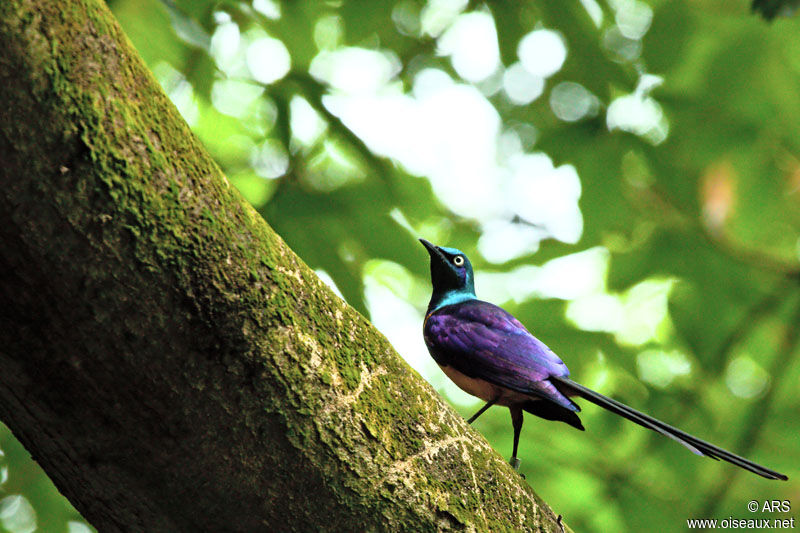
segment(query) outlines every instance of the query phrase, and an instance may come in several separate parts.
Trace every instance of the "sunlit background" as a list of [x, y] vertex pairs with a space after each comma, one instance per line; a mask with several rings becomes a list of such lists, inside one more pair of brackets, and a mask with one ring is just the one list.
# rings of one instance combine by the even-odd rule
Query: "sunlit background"
[[[790, 476], [789, 483], [769, 482], [731, 466], [690, 455], [683, 448], [590, 406], [582, 412], [586, 433], [528, 416], [519, 453], [528, 482], [577, 531], [683, 531], [686, 518], [753, 518], [744, 506], [751, 499], [790, 500], [800, 507], [800, 410], [797, 400], [800, 317], [800, 24], [787, 18], [769, 24], [752, 14], [746, 1], [572, 0], [472, 3], [456, 0], [415, 1], [243, 2], [116, 0], [108, 3], [170, 98], [240, 191], [326, 283], [383, 331], [406, 361], [466, 417], [481, 404], [452, 385], [431, 360], [422, 341], [421, 326], [430, 291], [427, 255], [416, 238], [465, 250], [475, 266], [478, 296], [508, 308], [568, 363], [576, 380]], [[4, 427], [0, 431], [0, 532], [88, 531]], [[511, 427], [507, 409], [495, 407], [475, 424], [503, 456], [511, 455]]]

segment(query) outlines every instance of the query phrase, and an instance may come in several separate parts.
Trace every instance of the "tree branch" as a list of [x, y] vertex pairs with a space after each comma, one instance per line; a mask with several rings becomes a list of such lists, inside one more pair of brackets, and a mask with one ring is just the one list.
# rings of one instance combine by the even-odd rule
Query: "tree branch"
[[10, 0], [0, 3], [0, 161], [0, 416], [79, 511], [101, 531], [415, 530], [461, 529], [561, 531], [553, 514], [488, 445], [409, 368], [370, 324], [323, 285], [230, 185], [187, 128], [100, 0]]

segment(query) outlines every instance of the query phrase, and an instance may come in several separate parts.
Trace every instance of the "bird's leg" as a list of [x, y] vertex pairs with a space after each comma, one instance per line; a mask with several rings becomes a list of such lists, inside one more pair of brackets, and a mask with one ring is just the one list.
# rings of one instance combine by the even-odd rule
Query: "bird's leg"
[[517, 457], [518, 446], [521, 430], [523, 423], [523, 413], [520, 407], [510, 407], [510, 410], [514, 432], [513, 447], [512, 456], [510, 460], [510, 464], [514, 470], [518, 470], [520, 465], [520, 461]]
[[473, 422], [490, 407], [495, 404], [499, 400], [499, 396], [489, 401], [477, 412], [471, 417], [467, 421], [468, 424], [471, 424]]

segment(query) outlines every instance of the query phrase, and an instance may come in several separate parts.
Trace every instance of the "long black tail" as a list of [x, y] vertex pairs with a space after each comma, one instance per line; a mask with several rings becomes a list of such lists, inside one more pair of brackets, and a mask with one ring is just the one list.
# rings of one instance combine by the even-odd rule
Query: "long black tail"
[[632, 408], [622, 403], [602, 395], [567, 378], [550, 377], [550, 379], [576, 395], [646, 428], [650, 429], [668, 437], [680, 443], [696, 454], [710, 457], [717, 460], [721, 459], [747, 470], [769, 479], [788, 480], [787, 476], [779, 473], [734, 454], [682, 431]]

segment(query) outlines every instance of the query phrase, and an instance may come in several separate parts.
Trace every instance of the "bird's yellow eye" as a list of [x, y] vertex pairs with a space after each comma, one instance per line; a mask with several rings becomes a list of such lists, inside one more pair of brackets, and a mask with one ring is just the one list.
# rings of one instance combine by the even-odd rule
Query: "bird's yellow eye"
[[463, 266], [464, 262], [464, 257], [459, 255], [460, 256], [456, 256], [453, 260], [453, 263], [457, 266]]

